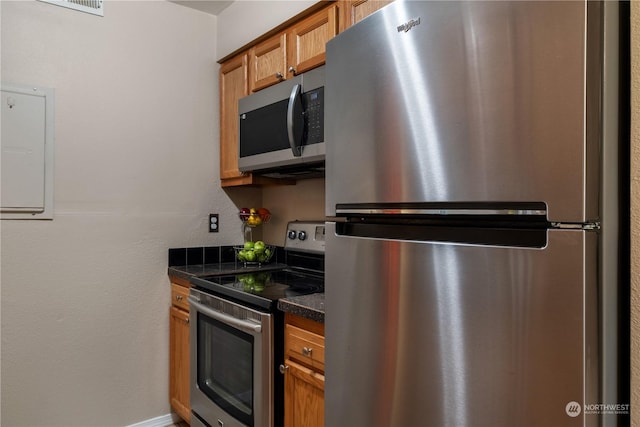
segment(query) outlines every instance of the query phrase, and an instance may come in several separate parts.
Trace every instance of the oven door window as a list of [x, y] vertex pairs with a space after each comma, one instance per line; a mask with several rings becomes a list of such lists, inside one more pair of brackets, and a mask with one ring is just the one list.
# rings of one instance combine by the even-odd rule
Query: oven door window
[[254, 362], [253, 357], [254, 337], [200, 313], [198, 317], [197, 376], [198, 387], [213, 401], [222, 409], [247, 426], [254, 426], [254, 407], [253, 396], [254, 392], [253, 371]]

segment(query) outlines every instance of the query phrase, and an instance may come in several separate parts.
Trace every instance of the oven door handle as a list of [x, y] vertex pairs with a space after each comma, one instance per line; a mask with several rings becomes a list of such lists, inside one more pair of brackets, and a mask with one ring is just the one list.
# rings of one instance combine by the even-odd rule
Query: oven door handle
[[188, 300], [196, 310], [205, 314], [228, 325], [236, 328], [253, 335], [257, 335], [261, 333], [262, 327], [260, 324], [256, 324], [252, 322], [242, 320], [226, 314], [218, 312], [207, 307], [202, 304], [192, 296], [188, 296]]

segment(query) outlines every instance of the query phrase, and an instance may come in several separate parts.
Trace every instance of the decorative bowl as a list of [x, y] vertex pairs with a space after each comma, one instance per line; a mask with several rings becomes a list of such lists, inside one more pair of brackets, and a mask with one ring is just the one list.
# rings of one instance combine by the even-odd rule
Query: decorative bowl
[[271, 245], [260, 245], [260, 243], [256, 249], [255, 243], [248, 242], [243, 246], [233, 246], [236, 254], [236, 259], [246, 265], [260, 265], [269, 263], [275, 251], [275, 247]]
[[250, 227], [256, 227], [264, 223], [268, 223], [271, 217], [271, 213], [266, 208], [252, 209], [243, 208], [239, 213], [239, 217], [244, 224]]

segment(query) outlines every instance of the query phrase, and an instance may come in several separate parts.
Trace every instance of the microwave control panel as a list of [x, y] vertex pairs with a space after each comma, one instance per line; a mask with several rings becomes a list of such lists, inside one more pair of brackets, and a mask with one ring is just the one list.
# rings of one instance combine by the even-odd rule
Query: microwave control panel
[[307, 145], [324, 142], [324, 86], [304, 93], [303, 98], [305, 105], [305, 128], [306, 136], [305, 140]]

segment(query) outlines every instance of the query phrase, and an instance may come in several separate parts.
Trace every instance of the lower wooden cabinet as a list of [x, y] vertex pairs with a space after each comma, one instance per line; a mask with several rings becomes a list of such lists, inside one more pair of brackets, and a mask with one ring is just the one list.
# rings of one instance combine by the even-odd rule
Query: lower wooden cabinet
[[282, 369], [285, 376], [285, 418], [284, 423], [285, 427], [324, 427], [324, 324], [286, 313], [285, 318], [285, 360]]
[[287, 370], [285, 380], [285, 427], [324, 427], [324, 375], [298, 364], [290, 359], [286, 359]]
[[186, 421], [190, 423], [190, 383], [189, 312], [187, 298], [189, 290], [188, 283], [176, 283], [180, 279], [172, 279], [172, 304], [170, 308], [170, 343], [169, 356], [170, 354], [169, 383], [170, 405], [177, 414]]

